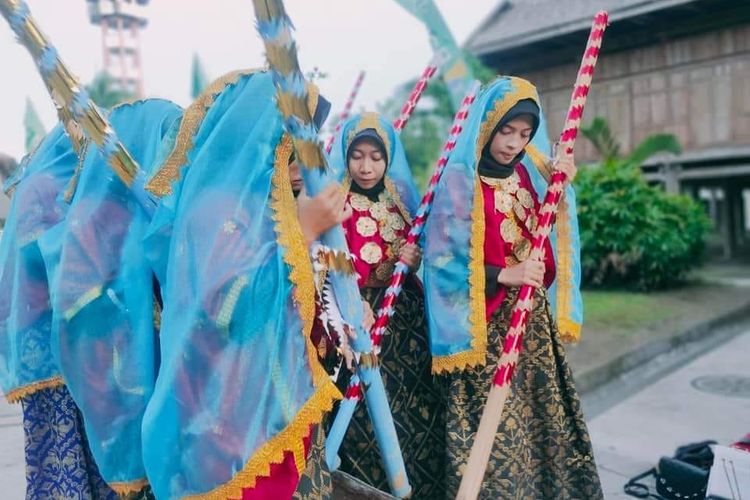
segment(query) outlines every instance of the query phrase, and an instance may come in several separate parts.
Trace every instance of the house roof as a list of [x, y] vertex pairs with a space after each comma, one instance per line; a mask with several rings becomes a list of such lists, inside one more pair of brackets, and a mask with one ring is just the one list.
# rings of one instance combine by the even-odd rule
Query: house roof
[[522, 46], [567, 34], [589, 29], [593, 17], [599, 10], [608, 10], [611, 23], [677, 6], [698, 2], [701, 0], [502, 0], [498, 5], [470, 36], [465, 44], [467, 50], [479, 56]]

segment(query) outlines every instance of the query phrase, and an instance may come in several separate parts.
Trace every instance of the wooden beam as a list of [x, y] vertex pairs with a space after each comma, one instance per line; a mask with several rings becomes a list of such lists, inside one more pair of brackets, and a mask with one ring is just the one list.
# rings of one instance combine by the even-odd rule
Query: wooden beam
[[711, 179], [733, 177], [750, 176], [750, 164], [746, 165], [741, 165], [714, 167], [701, 167], [681, 170], [678, 176], [680, 180]]

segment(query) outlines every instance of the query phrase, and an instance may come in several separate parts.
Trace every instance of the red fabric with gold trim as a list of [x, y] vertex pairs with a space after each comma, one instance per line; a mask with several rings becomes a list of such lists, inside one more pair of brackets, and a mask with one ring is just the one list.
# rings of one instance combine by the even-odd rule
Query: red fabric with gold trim
[[387, 192], [383, 190], [376, 203], [360, 194], [350, 192], [347, 197], [347, 202], [352, 208], [352, 217], [343, 223], [349, 250], [355, 259], [354, 263], [358, 276], [358, 283], [360, 287], [366, 286], [368, 282], [389, 282], [398, 259], [399, 250], [411, 228]]
[[[289, 451], [285, 451], [283, 463], [270, 465], [270, 476], [258, 478], [255, 486], [251, 489], [243, 489], [241, 500], [287, 499], [292, 497], [298, 485], [302, 471], [298, 471], [296, 467], [293, 453]], [[304, 445], [305, 453], [309, 458], [313, 432], [316, 426], [312, 425], [308, 435], [304, 440]]]
[[[536, 226], [541, 207], [527, 171], [520, 162], [516, 167], [515, 174], [507, 179], [493, 179], [482, 177], [480, 182], [483, 194], [485, 223], [484, 264], [503, 268], [511, 267], [526, 259], [531, 248], [532, 233]], [[554, 280], [556, 271], [553, 252], [549, 239], [545, 244], [545, 269], [544, 285], [547, 289]], [[501, 285], [495, 295], [486, 298], [486, 317], [488, 320], [502, 303], [507, 293], [507, 288]]]

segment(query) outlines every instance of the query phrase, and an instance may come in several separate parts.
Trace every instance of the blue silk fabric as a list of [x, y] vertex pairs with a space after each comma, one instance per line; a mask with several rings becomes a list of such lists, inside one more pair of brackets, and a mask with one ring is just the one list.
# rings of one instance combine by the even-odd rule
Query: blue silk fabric
[[[477, 168], [482, 149], [489, 140], [496, 125], [509, 109], [522, 99], [539, 100], [535, 87], [523, 79], [512, 77], [499, 77], [486, 87], [474, 102], [435, 193], [434, 204], [425, 228], [424, 281], [434, 372], [450, 371], [485, 363], [487, 339], [484, 286], [484, 217], [482, 196]], [[577, 330], [568, 335], [563, 331], [563, 338], [572, 338], [580, 328], [582, 317], [582, 304], [580, 292], [580, 249], [573, 186], [567, 186], [565, 194], [566, 206], [558, 215], [552, 238], [557, 267], [557, 276], [550, 293], [560, 327], [573, 323]], [[540, 202], [546, 193], [551, 147], [547, 134], [544, 116], [540, 112], [541, 122], [536, 135], [528, 146], [522, 162], [529, 174]]]
[[40, 236], [63, 219], [68, 206], [58, 199], [69, 183], [77, 164], [78, 158], [62, 126], [58, 124], [45, 138], [35, 152], [23, 160], [15, 174], [7, 182], [5, 188], [12, 196], [9, 214], [0, 240], [0, 387], [8, 399], [13, 401], [38, 389], [60, 384], [59, 371], [50, 349], [50, 337], [52, 316], [47, 275], [38, 244]]
[[232, 73], [212, 84], [185, 114], [172, 151], [149, 184], [153, 190], [167, 194], [154, 216], [146, 243], [156, 270], [164, 279], [161, 333], [161, 368], [143, 423], [144, 462], [155, 496], [166, 499], [205, 495], [210, 498], [241, 498], [243, 489], [252, 488], [259, 477], [270, 475], [270, 464], [282, 462], [285, 451], [293, 454], [299, 472], [305, 469], [304, 439], [340, 395], [318, 361], [309, 335], [315, 313], [312, 268], [299, 224], [287, 169], [293, 146], [284, 136], [271, 75], [263, 72]]
[[385, 145], [388, 161], [386, 173], [386, 188], [391, 196], [402, 211], [406, 210], [406, 215], [413, 217], [419, 205], [420, 200], [406, 156], [403, 145], [392, 124], [377, 113], [366, 112], [351, 117], [345, 121], [339, 133], [335, 139], [329, 158], [329, 165], [334, 171], [340, 181], [350, 182], [347, 163], [347, 151], [357, 133], [367, 129], [374, 129]]
[[[85, 428], [91, 449], [104, 479], [118, 492], [136, 491], [147, 485], [140, 447], [142, 416], [153, 389], [158, 367], [157, 339], [154, 323], [154, 282], [151, 267], [143, 249], [142, 240], [151, 217], [138, 200], [143, 198], [143, 186], [128, 186], [119, 178], [99, 151], [89, 146], [65, 221], [46, 234], [42, 246], [51, 281], [50, 286], [54, 313], [52, 349], [67, 385], [84, 418]], [[181, 109], [169, 100], [149, 99], [118, 106], [110, 112], [109, 121], [123, 144], [146, 174], [152, 169], [165, 137], [181, 115]]]

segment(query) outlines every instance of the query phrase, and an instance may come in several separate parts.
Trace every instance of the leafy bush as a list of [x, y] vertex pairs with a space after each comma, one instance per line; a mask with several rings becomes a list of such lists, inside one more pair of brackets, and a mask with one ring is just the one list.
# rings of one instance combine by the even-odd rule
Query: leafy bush
[[584, 283], [595, 286], [636, 288], [642, 290], [653, 290], [676, 284], [684, 279], [686, 272], [701, 262], [705, 239], [710, 226], [710, 221], [701, 205], [687, 196], [667, 194], [661, 188], [649, 186], [637, 166], [623, 162], [610, 161], [599, 166], [582, 168], [576, 180], [582, 251], [582, 267]]

